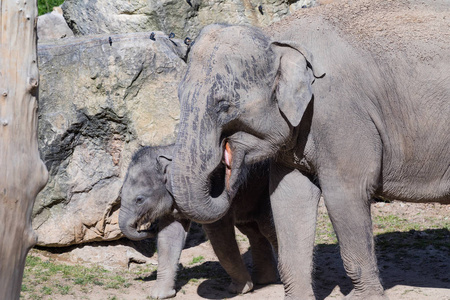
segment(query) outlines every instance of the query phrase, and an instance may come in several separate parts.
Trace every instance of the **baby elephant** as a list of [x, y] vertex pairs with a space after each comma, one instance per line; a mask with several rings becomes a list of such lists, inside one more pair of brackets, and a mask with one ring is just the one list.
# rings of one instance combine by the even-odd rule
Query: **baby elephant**
[[[119, 224], [124, 235], [133, 240], [138, 240], [154, 237], [157, 233], [158, 260], [157, 281], [151, 294], [153, 298], [167, 298], [175, 296], [175, 277], [180, 256], [190, 224], [189, 220], [177, 212], [172, 196], [168, 191], [171, 185], [167, 181], [173, 145], [164, 147], [145, 147], [138, 151], [132, 159], [122, 188], [119, 218]], [[202, 225], [221, 264], [232, 279], [229, 290], [235, 293], [245, 293], [253, 289], [253, 282], [259, 284], [266, 284], [276, 282], [278, 278], [276, 264], [272, 248], [277, 249], [277, 242], [268, 193], [268, 163], [260, 164], [249, 169], [248, 182], [237, 192], [230, 209], [224, 217], [214, 223]], [[234, 225], [249, 238], [253, 262], [253, 276], [251, 277], [241, 257], [235, 237]], [[220, 180], [211, 179], [212, 188], [222, 189], [221, 186], [214, 187]]]

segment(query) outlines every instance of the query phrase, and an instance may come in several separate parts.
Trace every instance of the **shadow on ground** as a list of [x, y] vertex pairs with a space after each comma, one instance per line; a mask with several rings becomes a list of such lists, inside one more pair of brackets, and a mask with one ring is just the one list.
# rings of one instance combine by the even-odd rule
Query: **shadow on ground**
[[[415, 287], [450, 288], [450, 245], [450, 233], [448, 229], [436, 229], [432, 230], [387, 233], [376, 236], [376, 244], [379, 270], [384, 288], [389, 289], [397, 285], [403, 285]], [[348, 294], [352, 288], [352, 283], [345, 273], [337, 245], [317, 245], [315, 251], [315, 269], [314, 276], [316, 293], [319, 299], [323, 299], [329, 295], [337, 285], [343, 294]]]
[[[389, 289], [397, 285], [403, 285], [415, 287], [450, 288], [450, 239], [450, 233], [447, 228], [431, 230], [387, 233], [376, 236], [377, 257], [380, 274], [385, 289]], [[315, 269], [314, 274], [315, 290], [317, 299], [323, 299], [330, 295], [334, 288], [338, 286], [341, 292], [346, 295], [352, 290], [352, 283], [345, 273], [337, 244], [320, 244], [315, 247], [314, 263]], [[237, 296], [226, 291], [231, 280], [218, 262], [205, 262], [200, 265], [180, 267], [177, 284], [178, 292], [190, 281], [194, 281], [204, 278], [208, 278], [199, 285], [197, 291], [199, 296], [209, 299], [216, 299], [231, 298]], [[248, 251], [243, 257], [251, 270], [251, 255]], [[156, 272], [143, 279], [146, 280], [156, 280]]]

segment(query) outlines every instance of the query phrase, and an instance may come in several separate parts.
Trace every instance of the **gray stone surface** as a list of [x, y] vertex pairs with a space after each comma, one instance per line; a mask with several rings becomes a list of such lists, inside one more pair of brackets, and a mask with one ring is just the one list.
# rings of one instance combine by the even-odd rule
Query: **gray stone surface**
[[[168, 33], [173, 32], [180, 38], [188, 37], [195, 37], [200, 29], [204, 26], [213, 23], [248, 24], [256, 26], [265, 26], [277, 21], [286, 15], [295, 10], [314, 5], [317, 0], [243, 0], [155, 0], [149, 1], [145, 0], [119, 1], [97, 0], [66, 0], [63, 5], [64, 16], [76, 35], [84, 35], [106, 33], [119, 33], [158, 30]], [[262, 13], [258, 10], [261, 5]]]
[[73, 37], [74, 35], [72, 31], [68, 26], [63, 16], [62, 11], [60, 7], [55, 7], [52, 12], [42, 15], [38, 17], [37, 28], [37, 35], [40, 42], [47, 40], [60, 39], [64, 38]]
[[68, 248], [60, 249], [61, 251], [54, 249], [50, 257], [70, 264], [81, 264], [86, 266], [95, 267], [96, 265], [100, 265], [104, 268], [110, 271], [114, 271], [118, 269], [130, 269], [141, 264], [152, 265], [157, 266], [156, 247], [156, 240], [147, 240], [136, 242], [125, 240], [119, 240], [121, 241], [105, 242], [97, 242], [69, 247]]
[[[33, 213], [33, 225], [39, 236], [38, 245], [62, 247], [98, 241], [110, 241], [123, 237], [117, 225], [120, 190], [125, 172], [132, 155], [140, 146], [169, 144], [174, 141], [179, 115], [177, 92], [178, 83], [185, 71], [185, 64], [178, 56], [185, 51], [185, 45], [179, 40], [175, 40], [178, 47], [169, 41], [165, 33], [174, 32], [181, 38], [188, 36], [194, 37], [202, 26], [215, 22], [224, 22], [262, 26], [267, 25], [280, 19], [291, 11], [315, 4], [314, 0], [287, 1], [283, 0], [240, 1], [234, 0], [191, 0], [191, 6], [186, 0], [124, 1], [89, 0], [66, 0], [62, 7], [65, 18], [79, 37], [75, 38], [58, 31], [54, 23], [67, 30], [59, 10], [40, 17], [38, 54], [40, 71], [39, 144], [42, 158], [50, 171], [50, 178], [46, 187], [38, 196]], [[152, 30], [156, 33], [157, 42], [148, 39]]]
[[[49, 182], [37, 198], [33, 213], [33, 226], [38, 234], [38, 245], [59, 247], [95, 241], [115, 240], [122, 236], [117, 223], [120, 189], [131, 155], [142, 145], [164, 145], [174, 141], [179, 114], [177, 87], [185, 68], [185, 63], [176, 53], [174, 44], [159, 32], [155, 42], [149, 39], [150, 33], [90, 36], [39, 44], [38, 50], [40, 73], [39, 126], [39, 145], [42, 157], [50, 172]], [[182, 41], [176, 41], [180, 46]]]

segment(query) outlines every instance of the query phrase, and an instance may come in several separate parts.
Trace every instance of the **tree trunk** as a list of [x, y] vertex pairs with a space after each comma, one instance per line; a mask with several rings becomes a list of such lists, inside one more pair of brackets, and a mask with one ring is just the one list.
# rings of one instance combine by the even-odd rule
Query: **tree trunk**
[[46, 184], [49, 175], [39, 156], [37, 141], [37, 113], [38, 80], [36, 27], [37, 21], [37, 0], [0, 0], [0, 299], [19, 299], [26, 256], [30, 248], [36, 244], [36, 236], [31, 225], [31, 214], [36, 195]]

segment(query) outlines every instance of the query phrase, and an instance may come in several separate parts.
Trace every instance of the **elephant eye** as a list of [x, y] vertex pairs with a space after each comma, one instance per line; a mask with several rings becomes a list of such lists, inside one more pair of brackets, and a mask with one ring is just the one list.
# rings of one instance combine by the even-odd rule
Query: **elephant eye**
[[145, 201], [145, 197], [143, 196], [137, 196], [135, 200], [136, 204], [138, 205], [142, 205]]
[[220, 100], [218, 103], [217, 108], [217, 113], [228, 113], [230, 106], [231, 105], [227, 102], [229, 101], [224, 100]]

